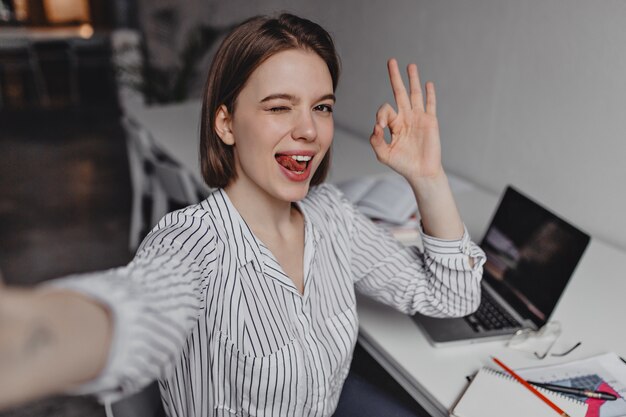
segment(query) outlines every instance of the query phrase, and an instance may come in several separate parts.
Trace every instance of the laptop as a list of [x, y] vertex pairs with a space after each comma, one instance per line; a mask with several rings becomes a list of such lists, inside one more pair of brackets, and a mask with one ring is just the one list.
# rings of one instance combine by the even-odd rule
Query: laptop
[[437, 346], [459, 343], [470, 343], [507, 338], [522, 328], [538, 329], [547, 322], [585, 250], [590, 239], [588, 235], [551, 212], [512, 187], [508, 185], [480, 245], [487, 255], [482, 282], [481, 304], [476, 312], [463, 318], [433, 318], [418, 314], [412, 316], [431, 344]]

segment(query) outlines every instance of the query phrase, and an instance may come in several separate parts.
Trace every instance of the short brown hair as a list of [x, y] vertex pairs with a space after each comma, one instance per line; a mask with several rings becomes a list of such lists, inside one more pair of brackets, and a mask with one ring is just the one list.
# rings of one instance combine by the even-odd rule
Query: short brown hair
[[[211, 187], [224, 187], [236, 178], [234, 155], [232, 146], [226, 145], [218, 136], [215, 129], [215, 117], [220, 106], [225, 105], [229, 113], [233, 114], [236, 99], [254, 70], [267, 59], [282, 51], [292, 49], [304, 49], [312, 51], [321, 57], [328, 67], [333, 83], [333, 91], [336, 91], [340, 70], [340, 62], [332, 39], [328, 32], [314, 22], [289, 14], [282, 14], [276, 18], [264, 16], [253, 17], [236, 26], [224, 40], [217, 51], [211, 65], [207, 79], [202, 111], [200, 147], [201, 169], [205, 182]], [[330, 163], [330, 148], [311, 180], [311, 185], [321, 184], [327, 175]]]

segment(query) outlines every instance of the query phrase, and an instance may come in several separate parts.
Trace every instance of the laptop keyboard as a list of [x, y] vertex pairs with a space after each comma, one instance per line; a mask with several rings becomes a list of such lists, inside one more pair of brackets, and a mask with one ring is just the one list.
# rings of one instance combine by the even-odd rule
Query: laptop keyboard
[[464, 318], [476, 333], [482, 330], [496, 330], [519, 327], [520, 323], [501, 307], [489, 293], [483, 289], [481, 299], [481, 303], [476, 312]]

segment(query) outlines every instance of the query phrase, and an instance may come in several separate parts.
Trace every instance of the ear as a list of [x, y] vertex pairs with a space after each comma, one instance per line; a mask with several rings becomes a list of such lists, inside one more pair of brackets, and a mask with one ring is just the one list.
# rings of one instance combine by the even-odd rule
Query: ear
[[227, 145], [234, 145], [235, 141], [234, 136], [232, 132], [232, 119], [231, 115], [225, 105], [222, 104], [218, 109], [215, 116], [215, 129], [217, 134], [223, 142]]

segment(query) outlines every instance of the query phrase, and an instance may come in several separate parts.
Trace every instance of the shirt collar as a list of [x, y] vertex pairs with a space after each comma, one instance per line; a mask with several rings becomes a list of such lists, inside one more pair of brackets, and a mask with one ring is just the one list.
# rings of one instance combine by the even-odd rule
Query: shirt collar
[[[236, 257], [239, 268], [251, 262], [254, 268], [259, 272], [264, 272], [265, 258], [264, 252], [261, 248], [262, 242], [256, 238], [252, 231], [229, 198], [226, 192], [222, 189], [217, 189], [209, 198], [209, 203], [215, 216], [218, 217], [225, 231], [225, 239], [231, 250], [238, 255]], [[304, 261], [306, 266], [310, 262], [322, 235], [318, 229], [312, 222], [312, 218], [306, 210], [306, 199], [295, 203], [304, 217], [305, 229], [305, 257]], [[305, 278], [309, 269], [305, 267]], [[269, 251], [266, 247], [265, 251]]]

